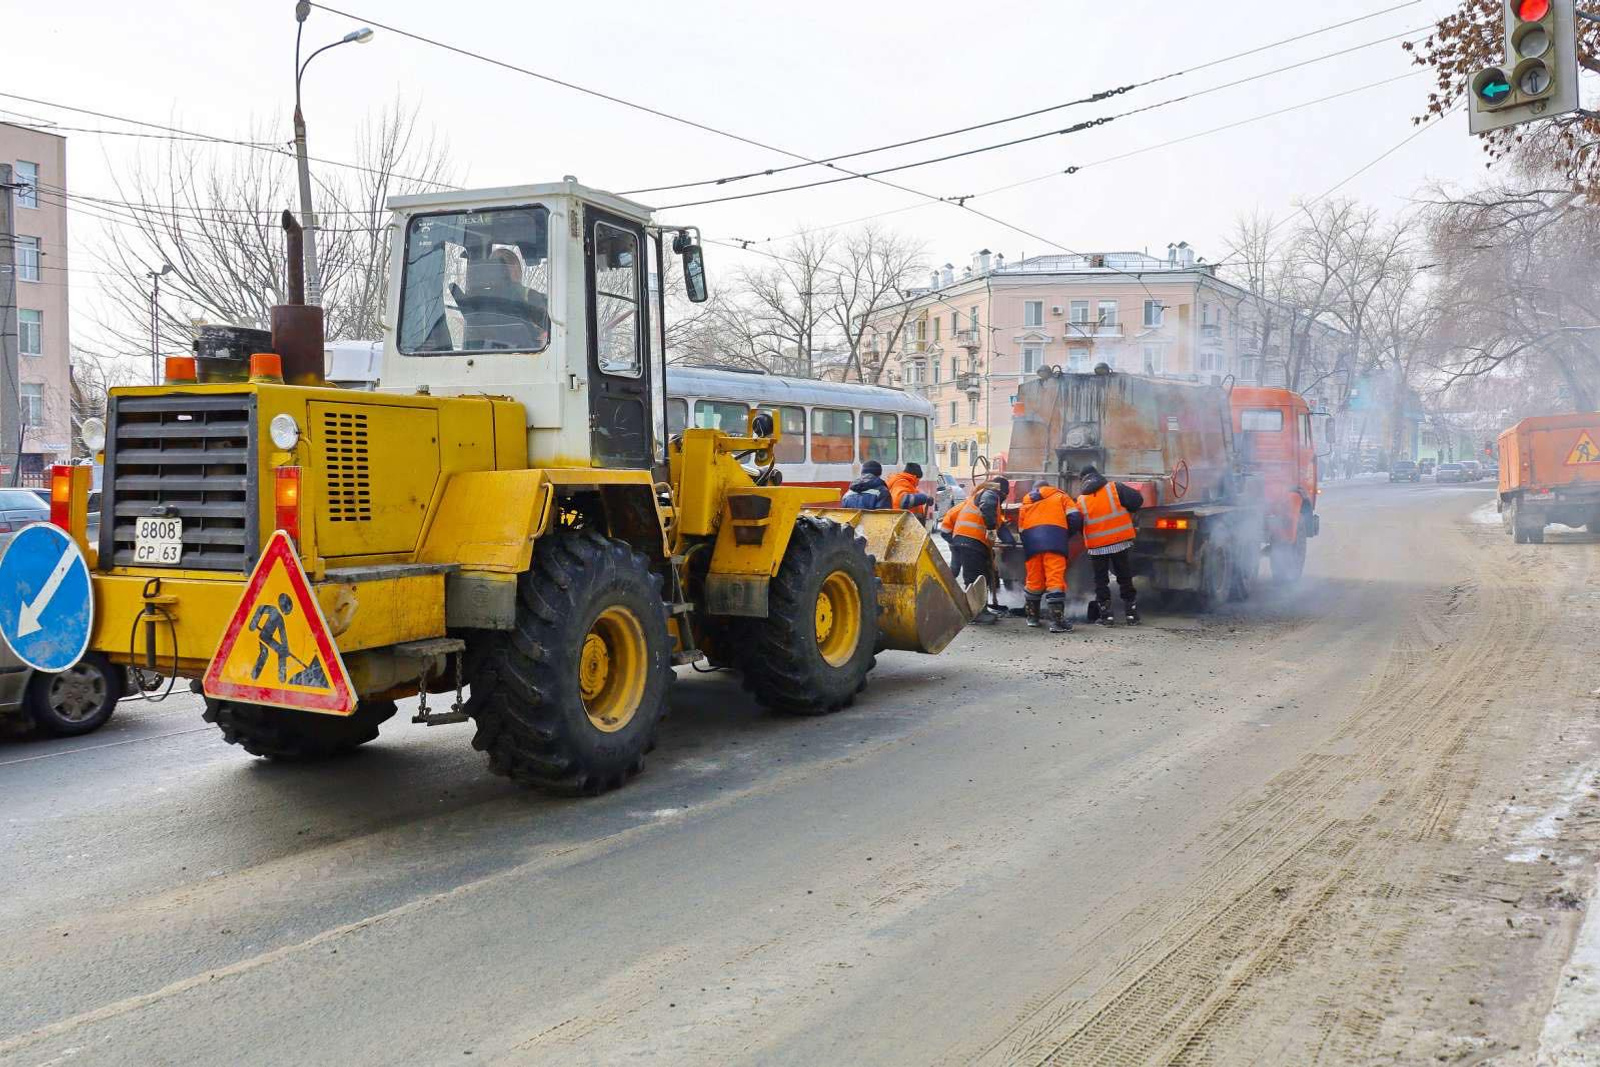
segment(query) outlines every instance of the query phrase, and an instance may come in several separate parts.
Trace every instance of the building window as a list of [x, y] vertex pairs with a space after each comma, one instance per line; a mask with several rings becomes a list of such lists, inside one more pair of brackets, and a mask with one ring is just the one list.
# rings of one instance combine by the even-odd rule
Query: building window
[[24, 355], [38, 356], [43, 354], [42, 339], [42, 312], [37, 310], [21, 309], [18, 313], [19, 337], [19, 352]]
[[1157, 344], [1148, 344], [1143, 346], [1143, 372], [1147, 375], [1162, 375], [1165, 371], [1164, 358], [1165, 346]]
[[23, 417], [27, 427], [43, 427], [45, 420], [45, 411], [43, 385], [38, 383], [22, 383], [20, 397]]
[[959, 332], [959, 311], [952, 311], [950, 315], [952, 338]]
[[950, 401], [950, 424], [953, 426], [957, 424], [958, 418], [958, 401]]
[[1162, 326], [1164, 321], [1164, 306], [1157, 300], [1145, 300], [1144, 305], [1144, 326], [1148, 328], [1157, 328]]
[[1079, 325], [1085, 325], [1090, 324], [1089, 311], [1090, 304], [1088, 300], [1071, 300], [1070, 305], [1070, 322]]
[[939, 384], [941, 380], [941, 371], [942, 363], [936, 358], [930, 360], [931, 378], [933, 384]]
[[16, 236], [16, 262], [19, 280], [36, 282], [40, 281], [40, 239], [35, 237]]
[[1097, 313], [1099, 324], [1103, 326], [1116, 326], [1118, 322], [1118, 303], [1113, 300], [1101, 300], [1098, 305]]
[[969, 329], [975, 332], [979, 327], [979, 309], [976, 305], [969, 309]]
[[[1089, 369], [1089, 349], [1078, 347], [1070, 350], [1068, 368], [1070, 373], [1086, 373]], [[1107, 357], [1107, 363], [1114, 363], [1114, 357]]]
[[38, 163], [18, 161], [15, 167], [15, 180], [21, 187], [16, 190], [15, 203], [18, 208], [37, 208]]
[[932, 322], [933, 328], [933, 340], [938, 342], [941, 338], [941, 332], [942, 320], [938, 318], [934, 318]]
[[951, 369], [951, 379], [953, 383], [959, 376], [958, 358], [952, 354], [950, 363]]
[[1207, 302], [1203, 302], [1202, 307], [1202, 325], [1211, 325], [1211, 305]]
[[1035, 374], [1043, 363], [1043, 347], [1038, 345], [1025, 345], [1022, 350], [1023, 374]]
[[1023, 326], [1028, 327], [1037, 327], [1043, 324], [1043, 301], [1024, 301], [1024, 319]]
[[978, 421], [978, 398], [974, 397], [968, 399], [969, 407], [969, 418], [968, 420], [970, 424], [976, 425]]

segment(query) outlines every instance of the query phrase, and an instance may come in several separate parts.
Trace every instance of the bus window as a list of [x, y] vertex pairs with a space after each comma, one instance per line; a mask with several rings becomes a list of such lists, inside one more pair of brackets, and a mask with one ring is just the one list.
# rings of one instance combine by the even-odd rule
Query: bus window
[[1273, 408], [1271, 409], [1243, 409], [1240, 414], [1240, 429], [1244, 432], [1280, 433], [1284, 427], [1284, 415], [1281, 409]]
[[860, 457], [862, 461], [875, 460], [887, 466], [897, 465], [899, 461], [898, 417], [891, 414], [868, 412], [861, 413]]
[[704, 428], [717, 429], [732, 435], [743, 436], [747, 430], [748, 408], [743, 402], [696, 400], [694, 411], [694, 424], [696, 428]]
[[686, 399], [669, 398], [667, 402], [667, 427], [669, 437], [678, 435], [687, 427], [688, 419], [688, 408]]
[[926, 465], [929, 461], [928, 423], [924, 417], [907, 415], [904, 419], [904, 430], [903, 437], [905, 456], [905, 461]]
[[811, 417], [812, 447], [812, 463], [852, 463], [854, 450], [854, 414], [846, 410], [814, 408]]
[[806, 424], [805, 409], [801, 407], [784, 406], [774, 407], [769, 406], [762, 409], [770, 413], [775, 412], [781, 432], [781, 438], [775, 450], [775, 461], [782, 463], [804, 463], [806, 455]]

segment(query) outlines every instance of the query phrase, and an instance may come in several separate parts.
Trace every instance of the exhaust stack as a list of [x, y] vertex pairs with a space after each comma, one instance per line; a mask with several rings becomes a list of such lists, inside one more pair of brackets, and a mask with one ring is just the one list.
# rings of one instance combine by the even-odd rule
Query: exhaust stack
[[303, 228], [293, 214], [286, 210], [281, 219], [286, 238], [288, 303], [272, 307], [270, 313], [272, 351], [281, 357], [285, 382], [292, 385], [313, 386], [325, 385], [324, 322], [323, 308], [305, 304]]

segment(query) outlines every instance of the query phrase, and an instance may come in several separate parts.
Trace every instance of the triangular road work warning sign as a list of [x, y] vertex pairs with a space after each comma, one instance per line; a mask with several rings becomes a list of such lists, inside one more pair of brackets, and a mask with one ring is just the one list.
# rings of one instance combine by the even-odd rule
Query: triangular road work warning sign
[[208, 697], [340, 715], [352, 714], [357, 703], [352, 684], [288, 534], [277, 530], [259, 559], [202, 683]]
[[1600, 448], [1588, 431], [1583, 431], [1566, 460], [1565, 465], [1578, 465], [1596, 463], [1600, 463]]

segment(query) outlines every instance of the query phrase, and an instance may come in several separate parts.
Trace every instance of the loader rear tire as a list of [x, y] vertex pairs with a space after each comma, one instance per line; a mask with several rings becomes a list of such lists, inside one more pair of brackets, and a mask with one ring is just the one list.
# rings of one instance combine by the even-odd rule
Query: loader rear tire
[[339, 716], [219, 700], [207, 699], [203, 719], [220, 727], [225, 742], [238, 745], [254, 756], [285, 762], [307, 762], [341, 756], [376, 738], [381, 724], [397, 712], [394, 701], [362, 701], [350, 716]]
[[585, 530], [554, 532], [538, 539], [530, 569], [519, 578], [517, 614], [513, 630], [480, 635], [471, 651], [469, 673], [472, 694], [466, 708], [478, 726], [472, 746], [488, 754], [490, 769], [521, 784], [561, 795], [596, 795], [619, 787], [642, 770], [664, 711], [671, 677], [671, 647], [660, 577], [650, 570], [648, 559], [625, 543]]
[[878, 648], [878, 585], [866, 544], [850, 526], [812, 516], [799, 517], [782, 564], [770, 584], [767, 619], [750, 619], [755, 634], [738, 655], [745, 687], [761, 704], [778, 711], [799, 715], [822, 715], [845, 708], [865, 685]]

